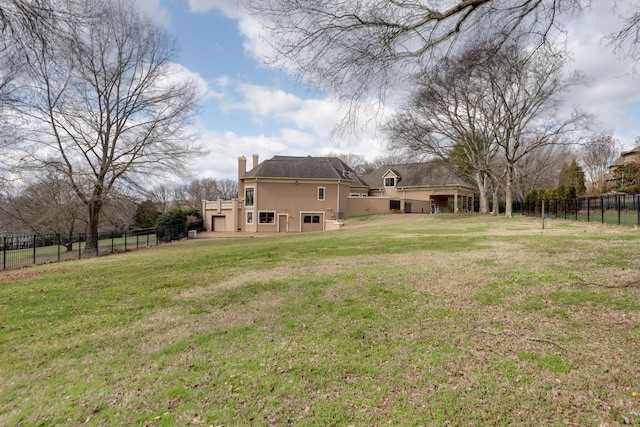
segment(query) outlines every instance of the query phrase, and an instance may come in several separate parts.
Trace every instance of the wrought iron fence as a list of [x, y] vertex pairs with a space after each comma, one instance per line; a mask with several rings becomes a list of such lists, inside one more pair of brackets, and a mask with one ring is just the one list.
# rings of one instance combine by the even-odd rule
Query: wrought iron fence
[[[633, 194], [617, 193], [593, 197], [572, 199], [553, 199], [544, 201], [544, 214], [551, 218], [560, 218], [570, 220], [627, 226], [640, 226], [640, 194]], [[523, 211], [523, 215], [541, 217], [542, 213], [542, 199], [532, 202], [526, 202]]]
[[130, 251], [158, 245], [185, 238], [191, 230], [202, 231], [202, 223], [194, 223], [186, 227], [172, 227], [140, 229], [123, 232], [99, 233], [96, 240], [87, 235], [82, 233], [69, 235], [56, 234], [42, 235], [13, 235], [0, 237], [0, 270], [14, 269], [30, 265], [85, 258]]

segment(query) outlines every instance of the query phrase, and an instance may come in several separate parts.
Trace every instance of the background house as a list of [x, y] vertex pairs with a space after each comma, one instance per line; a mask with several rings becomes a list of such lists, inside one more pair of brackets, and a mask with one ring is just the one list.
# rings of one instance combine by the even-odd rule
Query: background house
[[[475, 187], [465, 181], [450, 169], [441, 161], [432, 161], [432, 162], [392, 165], [385, 165], [380, 167], [364, 177], [369, 186], [369, 197], [386, 196], [397, 203], [392, 204], [391, 209], [406, 213], [419, 212], [469, 212], [473, 210], [474, 202]], [[424, 204], [418, 202], [430, 202], [427, 210], [417, 209]]]
[[333, 157], [316, 157], [276, 156], [260, 163], [257, 155], [253, 155], [253, 168], [247, 172], [245, 156], [238, 159], [238, 199], [203, 202], [203, 216], [206, 229], [212, 231], [281, 232], [298, 232], [321, 231], [338, 228], [343, 218], [389, 212], [408, 213], [449, 212], [471, 211], [473, 206], [474, 187], [464, 181], [440, 162], [435, 162], [384, 166], [365, 176], [360, 176], [341, 160]]
[[636, 163], [640, 164], [640, 146], [638, 146], [629, 151], [623, 152], [621, 154], [609, 167], [610, 174], [611, 173], [615, 172], [615, 169], [621, 166], [628, 165], [626, 164]]

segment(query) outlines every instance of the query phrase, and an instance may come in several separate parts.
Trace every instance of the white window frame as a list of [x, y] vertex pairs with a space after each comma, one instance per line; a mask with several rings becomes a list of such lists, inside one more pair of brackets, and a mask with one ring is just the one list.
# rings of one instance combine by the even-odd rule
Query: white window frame
[[[396, 177], [392, 176], [388, 176], [384, 178], [384, 186], [387, 187], [395, 187], [396, 181]], [[393, 184], [391, 185], [387, 185], [387, 180], [392, 180]]]
[[247, 211], [246, 214], [246, 223], [249, 224], [253, 224], [253, 211]]
[[[249, 187], [245, 187], [245, 193], [244, 198], [245, 196], [245, 201], [244, 205], [249, 207], [253, 207], [255, 204], [255, 197], [256, 191], [254, 186], [247, 186]], [[251, 204], [248, 203], [247, 193], [248, 192], [246, 191], [250, 189], [254, 190], [252, 191], [253, 195], [252, 194]]]
[[[324, 201], [326, 198], [326, 188], [322, 186], [318, 186], [320, 187], [317, 187], [317, 200], [322, 201]], [[322, 196], [321, 198], [321, 194], [322, 192]]]

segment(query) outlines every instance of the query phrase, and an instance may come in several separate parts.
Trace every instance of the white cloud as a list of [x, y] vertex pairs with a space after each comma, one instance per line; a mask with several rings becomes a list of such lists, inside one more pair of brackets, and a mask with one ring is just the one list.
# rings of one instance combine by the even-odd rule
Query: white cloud
[[134, 0], [139, 9], [143, 12], [149, 16], [155, 21], [161, 25], [168, 27], [170, 20], [169, 13], [166, 7], [162, 7], [160, 4], [160, 0]]
[[190, 10], [196, 13], [205, 13], [212, 10], [220, 12], [227, 17], [232, 19], [236, 19], [240, 17], [242, 8], [240, 0], [189, 0], [189, 4]]
[[339, 105], [330, 99], [303, 99], [295, 95], [278, 89], [244, 83], [239, 85], [237, 89], [243, 96], [242, 101], [229, 105], [231, 109], [248, 111], [259, 124], [265, 120], [274, 120], [280, 123], [293, 124], [300, 129], [308, 129], [321, 136], [327, 137], [341, 116]]
[[638, 122], [640, 122], [640, 83], [632, 71], [631, 63], [623, 57], [615, 55], [611, 47], [607, 45], [605, 37], [615, 31], [622, 21], [621, 16], [628, 14], [627, 5], [619, 1], [615, 9], [610, 2], [593, 2], [590, 9], [568, 25], [570, 40], [569, 46], [573, 62], [573, 68], [581, 70], [591, 79], [589, 86], [573, 90], [568, 100], [571, 105], [579, 105], [585, 110], [592, 114], [604, 129], [613, 131], [615, 135], [628, 149], [633, 142], [632, 134], [638, 131]]

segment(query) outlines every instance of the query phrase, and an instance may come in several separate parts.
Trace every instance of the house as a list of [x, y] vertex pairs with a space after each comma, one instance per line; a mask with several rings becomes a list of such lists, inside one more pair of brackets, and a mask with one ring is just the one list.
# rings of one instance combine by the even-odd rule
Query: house
[[426, 213], [471, 211], [473, 206], [474, 188], [448, 169], [442, 162], [434, 162], [384, 166], [365, 176], [359, 175], [341, 160], [333, 157], [318, 157], [276, 156], [260, 163], [257, 155], [253, 155], [253, 167], [248, 172], [246, 157], [238, 158], [238, 198], [230, 200], [204, 201], [202, 209], [206, 229], [212, 231], [263, 232], [299, 232], [324, 231], [339, 228], [343, 218], [389, 212], [408, 213]]
[[369, 186], [369, 197], [376, 197], [388, 196], [391, 200], [391, 210], [398, 210], [405, 213], [420, 212], [413, 205], [412, 201], [430, 201], [429, 209], [423, 212], [468, 212], [473, 210], [475, 189], [447, 167], [445, 163], [440, 161], [383, 166], [364, 177]]
[[629, 151], [622, 152], [620, 156], [609, 166], [610, 173], [613, 173], [618, 167], [626, 165], [632, 163], [640, 163], [640, 146], [638, 146]]

